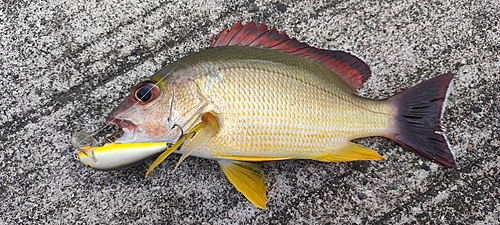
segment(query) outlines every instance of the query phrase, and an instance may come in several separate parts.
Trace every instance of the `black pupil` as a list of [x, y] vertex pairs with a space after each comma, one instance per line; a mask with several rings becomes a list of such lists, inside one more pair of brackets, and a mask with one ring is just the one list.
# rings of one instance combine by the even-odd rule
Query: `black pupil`
[[139, 99], [141, 101], [146, 102], [150, 100], [152, 96], [152, 94], [150, 88], [148, 86], [144, 86], [137, 90], [136, 95], [137, 99]]

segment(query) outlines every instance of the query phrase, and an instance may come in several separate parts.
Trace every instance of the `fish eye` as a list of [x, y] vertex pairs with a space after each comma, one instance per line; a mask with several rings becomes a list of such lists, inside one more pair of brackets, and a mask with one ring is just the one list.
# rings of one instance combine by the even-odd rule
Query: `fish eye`
[[150, 89], [149, 89], [145, 86], [144, 86], [137, 90], [136, 94], [136, 98], [140, 100], [141, 101], [146, 102], [150, 100], [152, 96]]
[[157, 86], [152, 83], [146, 82], [142, 83], [141, 83], [134, 88], [132, 98], [136, 101], [142, 103], [147, 103], [153, 100], [158, 96], [159, 92], [159, 90]]

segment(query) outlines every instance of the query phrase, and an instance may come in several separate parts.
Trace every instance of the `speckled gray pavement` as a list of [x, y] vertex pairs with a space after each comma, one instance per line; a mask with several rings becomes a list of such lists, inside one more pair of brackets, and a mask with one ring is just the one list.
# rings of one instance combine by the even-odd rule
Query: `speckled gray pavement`
[[[297, 2], [291, 1], [215, 1], [195, 0], [171, 1], [55, 1], [1, 1], [0, 6], [0, 125], [0, 224], [315, 224], [500, 224], [500, 106], [499, 102], [500, 80], [500, 1], [368, 1], [364, 0]], [[148, 178], [144, 179], [144, 173], [152, 159], [118, 171], [105, 172], [88, 169], [74, 159], [69, 137], [76, 131], [92, 132], [103, 126], [106, 115], [127, 95], [132, 86], [173, 60], [208, 47], [212, 35], [239, 20], [264, 22], [316, 47], [348, 51], [364, 60], [371, 67], [373, 75], [360, 91], [360, 95], [375, 98], [384, 98], [439, 74], [451, 71], [457, 74], [442, 124], [456, 153], [459, 169], [445, 169], [423, 160], [384, 138], [368, 138], [357, 141], [385, 156], [388, 160], [375, 162], [327, 163], [301, 160], [258, 163], [266, 174], [268, 189], [267, 210], [257, 209], [232, 187], [214, 161], [190, 157], [174, 172], [174, 165], [180, 156], [172, 155]]]

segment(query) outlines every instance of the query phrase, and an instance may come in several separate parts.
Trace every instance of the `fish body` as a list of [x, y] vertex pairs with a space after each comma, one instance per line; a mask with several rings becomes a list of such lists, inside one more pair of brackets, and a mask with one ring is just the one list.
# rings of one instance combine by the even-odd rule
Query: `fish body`
[[[371, 136], [383, 136], [391, 139], [421, 156], [447, 167], [456, 167], [453, 153], [438, 123], [442, 115], [449, 86], [454, 74], [444, 74], [422, 83], [402, 93], [384, 100], [369, 99], [356, 95], [355, 91], [370, 77], [370, 70], [365, 63], [348, 53], [318, 49], [309, 46], [263, 25], [257, 26], [252, 22], [244, 26], [238, 23], [230, 30], [224, 29], [217, 39], [212, 40], [211, 48], [179, 59], [156, 73], [147, 81], [138, 84], [127, 98], [106, 119], [119, 126], [125, 134], [115, 144], [127, 144], [152, 142], [172, 145], [153, 163], [147, 174], [172, 152], [183, 154], [178, 164], [189, 155], [217, 160], [230, 182], [254, 204], [261, 208], [265, 207], [265, 186], [262, 172], [248, 162], [291, 159], [310, 159], [329, 162], [384, 159], [373, 150], [351, 142], [351, 140]], [[96, 148], [95, 154], [102, 150]], [[139, 146], [134, 151], [141, 151]]]
[[[191, 155], [208, 158], [231, 158], [232, 156], [251, 157], [315, 159], [333, 153], [336, 149], [344, 147], [350, 140], [362, 137], [384, 135], [391, 127], [394, 109], [386, 102], [363, 98], [354, 94], [347, 85], [328, 69], [311, 60], [275, 50], [256, 47], [226, 46], [209, 49], [181, 59], [169, 69], [167, 74], [157, 73], [151, 78], [154, 83], [161, 81], [167, 91], [161, 91], [169, 96], [158, 96], [158, 110], [153, 111], [160, 113], [165, 120], [168, 116], [167, 106], [173, 101], [173, 121], [184, 126], [190, 118], [205, 111], [214, 111], [222, 125], [217, 134], [195, 150]], [[123, 118], [136, 124], [145, 123], [156, 123], [153, 127], [162, 127], [161, 118], [151, 122], [146, 114], [136, 113], [132, 110], [126, 114], [122, 113], [128, 109], [141, 106], [131, 102], [114, 111], [110, 116], [114, 120]], [[163, 126], [166, 130], [148, 134], [148, 138], [156, 134], [162, 135], [168, 133], [168, 126]]]

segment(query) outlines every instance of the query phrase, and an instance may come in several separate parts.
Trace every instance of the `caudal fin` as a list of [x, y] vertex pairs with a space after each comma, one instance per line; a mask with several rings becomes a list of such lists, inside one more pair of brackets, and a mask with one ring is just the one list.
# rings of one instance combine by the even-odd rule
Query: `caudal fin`
[[457, 167], [453, 152], [446, 137], [443, 133], [440, 126], [440, 121], [444, 112], [448, 90], [454, 75], [453, 73], [446, 73], [423, 82], [405, 91], [394, 96], [389, 99], [391, 103], [397, 110], [395, 118], [395, 126], [393, 132], [387, 136], [399, 144], [408, 149], [427, 159], [446, 167]]

